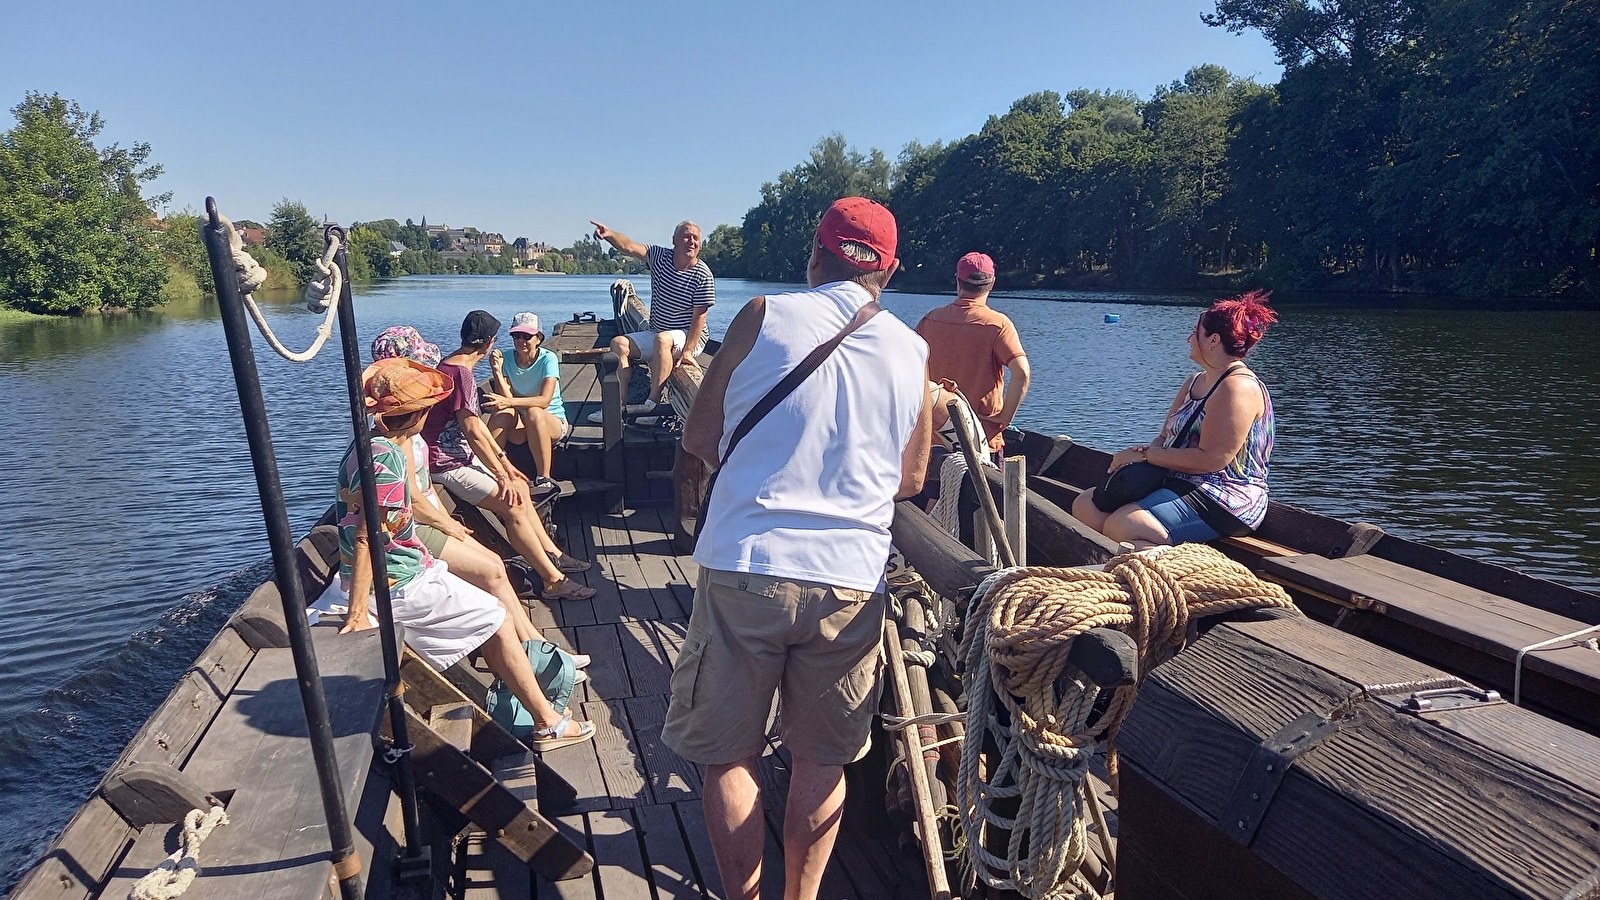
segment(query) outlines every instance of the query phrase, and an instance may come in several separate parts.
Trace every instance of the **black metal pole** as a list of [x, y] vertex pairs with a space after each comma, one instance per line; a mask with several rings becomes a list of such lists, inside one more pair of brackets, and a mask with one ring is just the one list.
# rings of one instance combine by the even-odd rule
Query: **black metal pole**
[[228, 347], [279, 589], [330, 838], [332, 863], [343, 900], [357, 900], [364, 894], [360, 857], [356, 854], [337, 763], [328, 709], [306, 615], [307, 606], [300, 580], [291, 533], [246, 316], [231, 255], [226, 227], [221, 224], [213, 197], [206, 200], [209, 223], [202, 230], [215, 283]]
[[380, 631], [393, 742], [388, 756], [394, 767], [402, 815], [404, 848], [400, 862], [402, 876], [409, 877], [427, 874], [430, 868], [430, 850], [421, 844], [415, 783], [409, 755], [411, 751], [399, 669], [398, 645], [392, 612], [392, 601], [386, 571], [386, 549], [377, 537], [381, 532], [371, 445], [361, 377], [363, 369], [348, 271], [345, 234], [337, 225], [325, 228], [325, 240], [336, 234], [340, 242], [334, 260], [342, 274], [338, 316], [355, 450], [361, 481], [363, 515], [374, 572], [373, 584]]

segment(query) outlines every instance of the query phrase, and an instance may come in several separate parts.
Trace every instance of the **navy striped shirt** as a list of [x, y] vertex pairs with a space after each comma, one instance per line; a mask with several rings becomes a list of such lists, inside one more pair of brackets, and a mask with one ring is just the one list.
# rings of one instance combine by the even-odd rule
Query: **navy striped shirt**
[[654, 245], [647, 249], [647, 263], [651, 278], [652, 295], [650, 316], [652, 328], [658, 332], [673, 330], [689, 331], [694, 309], [707, 308], [715, 304], [714, 278], [708, 266], [701, 260], [684, 272], [674, 266], [674, 251], [670, 248]]

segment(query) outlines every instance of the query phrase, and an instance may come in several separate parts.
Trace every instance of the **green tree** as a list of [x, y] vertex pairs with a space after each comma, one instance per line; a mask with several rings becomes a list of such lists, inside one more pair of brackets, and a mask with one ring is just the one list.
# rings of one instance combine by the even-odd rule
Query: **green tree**
[[714, 273], [729, 277], [742, 277], [745, 272], [742, 256], [743, 250], [743, 232], [739, 226], [722, 224], [715, 227], [706, 238], [700, 256]]
[[[353, 281], [366, 281], [376, 277], [389, 277], [395, 274], [395, 258], [390, 255], [389, 239], [375, 229], [364, 225], [351, 228], [347, 253]], [[360, 276], [357, 275], [359, 258]]]
[[165, 231], [161, 233], [160, 248], [169, 260], [194, 279], [200, 292], [206, 295], [215, 295], [215, 288], [208, 257], [199, 230], [201, 219], [187, 208], [181, 212], [170, 214], [165, 221]]
[[314, 262], [321, 257], [324, 247], [321, 229], [302, 203], [285, 198], [275, 205], [268, 225], [266, 246], [288, 261], [298, 284], [307, 284], [315, 275]]
[[161, 174], [160, 166], [149, 164], [149, 144], [96, 146], [105, 123], [98, 113], [89, 113], [59, 95], [29, 92], [13, 112], [17, 125], [0, 135], [0, 304], [35, 312], [80, 313], [110, 307], [140, 308], [158, 305], [168, 270], [152, 221], [150, 203], [165, 201], [165, 196], [146, 200], [139, 186]]
[[747, 213], [743, 225], [745, 267], [750, 277], [780, 281], [802, 280], [817, 222], [833, 200], [848, 196], [862, 196], [881, 201], [888, 197], [891, 166], [883, 153], [875, 148], [864, 154], [848, 146], [843, 136], [835, 133], [817, 142], [808, 160], [762, 186], [760, 203]]

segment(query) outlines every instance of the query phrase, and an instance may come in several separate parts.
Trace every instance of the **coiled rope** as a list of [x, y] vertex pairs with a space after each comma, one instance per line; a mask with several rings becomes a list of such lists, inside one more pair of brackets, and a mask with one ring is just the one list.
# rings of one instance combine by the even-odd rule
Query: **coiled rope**
[[307, 350], [300, 352], [292, 351], [283, 345], [269, 326], [252, 295], [267, 280], [267, 271], [245, 250], [242, 238], [233, 223], [219, 213], [217, 217], [227, 230], [231, 257], [238, 275], [240, 293], [247, 310], [263, 337], [276, 353], [293, 362], [306, 362], [314, 358], [333, 333], [333, 323], [337, 314], [337, 302], [342, 289], [342, 272], [333, 260], [340, 244], [337, 232], [328, 233], [324, 254], [313, 263], [319, 275], [307, 285], [304, 297], [307, 306], [312, 312], [326, 311], [324, 318], [317, 328], [315, 338]]
[[197, 858], [200, 846], [217, 826], [228, 823], [227, 811], [221, 806], [216, 806], [207, 811], [193, 809], [185, 817], [183, 835], [180, 848], [139, 879], [131, 889], [128, 896], [129, 900], [172, 900], [184, 893], [201, 871]]
[[[1101, 690], [1066, 662], [1073, 638], [1095, 627], [1113, 627], [1133, 636], [1138, 650], [1140, 678], [1176, 653], [1188, 638], [1191, 620], [1256, 607], [1292, 607], [1287, 594], [1205, 544], [1183, 544], [1116, 556], [1102, 571], [1023, 566], [994, 573], [977, 588], [963, 649], [966, 660], [967, 732], [955, 791], [972, 868], [990, 886], [1017, 891], [1029, 899], [1099, 896], [1079, 871], [1088, 847], [1085, 807], [1086, 775], [1099, 741], [1104, 739], [1115, 788], [1115, 757], [1110, 745], [1137, 695], [1138, 685], [1117, 688], [1104, 712], [1090, 720]], [[990, 827], [1010, 830], [1005, 859], [987, 851], [983, 835]], [[1017, 797], [1020, 806], [1014, 819], [995, 814], [993, 801]], [[981, 758], [986, 732], [1000, 752], [997, 765], [991, 758], [985, 780]], [[995, 706], [996, 698], [1009, 715], [1002, 727]]]

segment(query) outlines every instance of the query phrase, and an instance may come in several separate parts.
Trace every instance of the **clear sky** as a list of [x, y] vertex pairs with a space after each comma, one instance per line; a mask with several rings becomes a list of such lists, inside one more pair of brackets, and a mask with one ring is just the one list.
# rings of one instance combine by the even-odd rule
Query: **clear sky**
[[13, 107], [27, 90], [56, 92], [104, 115], [110, 141], [148, 141], [166, 171], [152, 192], [172, 191], [171, 209], [200, 208], [210, 193], [233, 218], [263, 218], [285, 196], [337, 221], [412, 217], [567, 245], [595, 218], [646, 241], [665, 241], [677, 220], [735, 224], [758, 199], [760, 184], [799, 162], [819, 138], [836, 130], [861, 149], [878, 146], [894, 157], [906, 142], [959, 139], [1029, 92], [1089, 88], [1132, 90], [1142, 96], [1204, 62], [1271, 84], [1281, 72], [1259, 34], [1233, 35], [1200, 23], [1208, 0], [1036, 0], [770, 3], [750, 2], [564, 4], [400, 2], [123, 2], [7, 3], [0, 27], [0, 102]]

